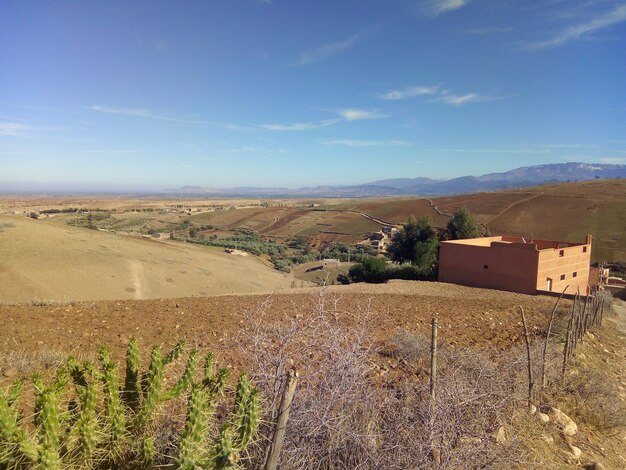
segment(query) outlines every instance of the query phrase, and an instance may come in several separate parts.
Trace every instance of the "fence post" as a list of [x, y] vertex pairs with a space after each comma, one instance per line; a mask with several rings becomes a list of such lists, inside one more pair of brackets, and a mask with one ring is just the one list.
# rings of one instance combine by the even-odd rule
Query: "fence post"
[[528, 380], [528, 407], [530, 411], [532, 404], [534, 383], [533, 378], [533, 374], [531, 358], [530, 342], [529, 337], [528, 330], [523, 308], [522, 306], [519, 306], [521, 316], [524, 329], [524, 334], [526, 346], [527, 354]]
[[436, 383], [437, 361], [437, 329], [438, 327], [436, 318], [432, 318], [432, 323], [431, 346], [431, 356], [430, 379], [430, 394], [432, 402], [433, 408], [436, 395]]
[[557, 300], [552, 310], [545, 340], [542, 358], [542, 369], [541, 388], [545, 387], [546, 383], [546, 358], [549, 339], [552, 326], [556, 310], [560, 301], [565, 293], [569, 285], [565, 287], [565, 288]]
[[288, 372], [287, 380], [281, 401], [279, 412], [272, 440], [267, 457], [265, 466], [265, 470], [276, 470], [283, 442], [291, 405], [295, 394], [299, 375], [297, 369], [293, 368]]
[[429, 440], [431, 448], [431, 457], [433, 460], [434, 468], [439, 468], [440, 462], [440, 449], [434, 446], [434, 429], [436, 409], [436, 386], [437, 364], [437, 332], [438, 326], [436, 317], [432, 319], [431, 344], [431, 353], [430, 376], [429, 384], [430, 386], [430, 419]]

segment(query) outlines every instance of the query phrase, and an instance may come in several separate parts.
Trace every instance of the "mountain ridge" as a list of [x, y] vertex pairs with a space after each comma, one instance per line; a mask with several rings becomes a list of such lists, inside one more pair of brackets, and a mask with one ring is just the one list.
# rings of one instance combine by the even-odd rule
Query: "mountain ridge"
[[546, 164], [515, 168], [509, 171], [489, 173], [478, 176], [463, 176], [447, 180], [424, 177], [408, 178], [394, 178], [353, 185], [324, 185], [292, 189], [288, 188], [256, 187], [217, 188], [206, 188], [199, 186], [185, 186], [169, 192], [179, 194], [230, 197], [268, 197], [372, 197], [395, 196], [440, 196], [518, 188], [563, 182], [601, 179], [626, 178], [626, 165], [573, 162]]

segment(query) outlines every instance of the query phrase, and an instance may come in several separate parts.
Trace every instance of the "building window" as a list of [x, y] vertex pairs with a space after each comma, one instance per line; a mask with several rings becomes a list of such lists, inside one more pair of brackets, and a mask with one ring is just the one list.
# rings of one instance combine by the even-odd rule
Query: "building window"
[[565, 280], [565, 276], [566, 278], [565, 274], [562, 274], [560, 277], [561, 282], [563, 280]]
[[484, 265], [483, 268], [484, 269], [488, 269], [488, 265]]
[[586, 253], [587, 251], [587, 246], [584, 246], [583, 249], [583, 253]]
[[564, 250], [560, 250], [559, 252], [559, 256], [562, 257], [564, 256]]
[[577, 277], [577, 272], [573, 272], [572, 277], [575, 278]]

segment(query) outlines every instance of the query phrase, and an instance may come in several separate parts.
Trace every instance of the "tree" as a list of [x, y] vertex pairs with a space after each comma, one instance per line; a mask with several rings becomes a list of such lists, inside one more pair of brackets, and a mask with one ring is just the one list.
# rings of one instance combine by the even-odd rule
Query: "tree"
[[439, 243], [436, 230], [430, 217], [426, 216], [417, 220], [412, 215], [402, 229], [395, 234], [389, 247], [388, 252], [392, 260], [397, 263], [408, 263], [421, 268], [426, 272], [434, 269], [437, 262], [438, 248]]
[[387, 281], [387, 265], [384, 259], [373, 257], [366, 257], [359, 263], [351, 267], [348, 274], [351, 281], [356, 282], [383, 283]]
[[472, 215], [466, 207], [459, 207], [455, 212], [453, 217], [448, 223], [443, 233], [443, 240], [453, 240], [473, 238], [480, 236], [480, 233]]

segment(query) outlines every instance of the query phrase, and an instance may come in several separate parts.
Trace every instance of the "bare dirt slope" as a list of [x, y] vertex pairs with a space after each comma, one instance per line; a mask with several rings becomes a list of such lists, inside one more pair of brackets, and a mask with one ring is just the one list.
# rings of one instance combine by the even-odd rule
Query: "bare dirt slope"
[[[39, 305], [0, 305], [0, 354], [61, 352], [66, 353], [94, 354], [100, 344], [109, 344], [117, 357], [122, 359], [129, 336], [136, 336], [143, 345], [164, 344], [169, 347], [180, 337], [200, 348], [211, 348], [230, 364], [237, 364], [239, 360], [228, 346], [229, 342], [246, 324], [246, 313], [266, 305], [264, 321], [286, 325], [292, 321], [305, 321], [315, 314], [322, 288], [305, 288], [272, 295], [238, 295], [155, 300], [110, 301]], [[367, 319], [368, 325], [374, 333], [374, 340], [386, 345], [399, 329], [429, 334], [431, 316], [439, 317], [441, 343], [451, 347], [472, 346], [496, 351], [507, 348], [521, 339], [522, 328], [517, 307], [524, 306], [532, 333], [540, 334], [547, 322], [546, 314], [554, 304], [553, 298], [471, 288], [431, 282], [394, 281], [384, 286], [368, 285], [332, 286], [324, 290], [323, 298], [327, 311], [333, 311], [338, 323], [353, 324], [356, 316]]]
[[141, 239], [69, 226], [55, 225], [22, 217], [0, 217], [0, 302], [29, 302], [33, 300], [53, 300], [57, 301], [158, 298], [239, 293], [269, 292], [289, 287], [291, 279], [265, 265], [253, 256], [234, 256], [226, 254], [221, 249], [173, 242]]

